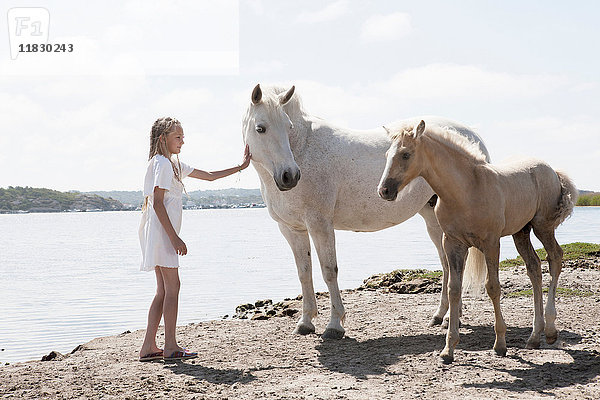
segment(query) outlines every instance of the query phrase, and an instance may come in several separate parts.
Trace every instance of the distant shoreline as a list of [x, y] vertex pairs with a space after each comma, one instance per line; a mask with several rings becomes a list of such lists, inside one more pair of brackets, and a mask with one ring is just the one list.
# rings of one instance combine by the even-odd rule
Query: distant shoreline
[[[0, 214], [12, 215], [17, 214], [56, 214], [63, 213], [67, 214], [74, 213], [89, 213], [112, 212], [118, 212], [141, 211], [140, 207], [135, 208], [116, 210], [104, 210], [100, 209], [84, 210], [65, 210], [61, 211], [55, 210], [33, 211], [29, 210], [25, 211], [12, 211], [0, 210]], [[228, 209], [239, 209], [262, 208], [266, 208], [266, 205], [262, 204], [238, 205], [230, 205], [207, 207], [184, 207], [184, 210], [205, 210]]]
[[[48, 213], [63, 212], [133, 211], [140, 210], [144, 200], [143, 191], [107, 191], [85, 192], [72, 191], [64, 192], [43, 188], [21, 187], [10, 187], [5, 189], [0, 187], [0, 214]], [[232, 188], [216, 190], [194, 191], [185, 194], [183, 200], [183, 209], [217, 209], [265, 207], [264, 202], [259, 189], [241, 189]]]
[[[60, 211], [56, 210], [38, 211], [14, 211], [0, 210], [0, 215], [31, 214], [47, 214], [70, 213], [87, 213], [110, 212], [142, 211], [140, 207], [135, 208], [116, 210], [103, 210], [99, 209], [87, 210], [66, 210]], [[266, 208], [266, 205], [262, 203], [255, 203], [257, 204], [243, 205], [229, 205], [206, 207], [184, 207], [184, 210], [205, 210], [228, 209], [239, 209], [262, 208]], [[600, 208], [600, 206], [594, 205], [586, 205], [582, 206], [576, 206], [576, 208]]]

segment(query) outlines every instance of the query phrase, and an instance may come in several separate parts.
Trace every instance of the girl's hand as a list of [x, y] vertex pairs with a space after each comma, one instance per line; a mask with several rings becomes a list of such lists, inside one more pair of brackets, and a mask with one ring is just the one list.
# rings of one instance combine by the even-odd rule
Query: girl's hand
[[175, 238], [171, 240], [173, 246], [177, 254], [183, 256], [187, 254], [187, 248], [185, 244], [182, 239], [177, 236]]
[[243, 161], [241, 165], [240, 166], [240, 170], [247, 168], [250, 162], [251, 156], [251, 154], [249, 150], [249, 145], [246, 145], [245, 148]]

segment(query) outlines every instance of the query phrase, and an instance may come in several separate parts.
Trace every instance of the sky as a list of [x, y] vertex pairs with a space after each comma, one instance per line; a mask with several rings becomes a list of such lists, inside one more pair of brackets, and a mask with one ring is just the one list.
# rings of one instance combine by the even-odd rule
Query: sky
[[[0, 5], [0, 96], [0, 187], [17, 186], [44, 187], [62, 191], [141, 190], [147, 161], [150, 126], [160, 116], [172, 116], [181, 120], [186, 137], [180, 160], [202, 170], [218, 170], [240, 164], [243, 151], [241, 121], [255, 84], [295, 86], [307, 112], [351, 129], [368, 129], [416, 115], [440, 115], [474, 127], [485, 142], [495, 163], [517, 155], [541, 158], [570, 175], [580, 189], [600, 191], [600, 55], [598, 51], [600, 3], [593, 1], [564, 2], [560, 1], [311, 1], [250, 0], [150, 1], [3, 1]], [[234, 187], [257, 188], [261, 184], [252, 166], [241, 173], [213, 182], [187, 179], [187, 191]], [[73, 52], [17, 53], [19, 44], [37, 43], [73, 44]]]

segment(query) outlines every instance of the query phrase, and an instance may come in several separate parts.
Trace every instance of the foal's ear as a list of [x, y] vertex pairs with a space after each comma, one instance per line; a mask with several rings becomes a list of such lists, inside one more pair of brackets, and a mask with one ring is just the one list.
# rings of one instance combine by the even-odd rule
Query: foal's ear
[[388, 135], [391, 135], [391, 131], [387, 128], [388, 127], [382, 126], [385, 131], [386, 131]]
[[261, 101], [262, 97], [262, 92], [260, 86], [260, 84], [257, 84], [254, 88], [252, 92], [251, 99], [253, 103], [253, 104], [257, 104]]
[[293, 95], [295, 90], [295, 86], [293, 86], [282, 96], [280, 96], [280, 100], [279, 100], [281, 105], [285, 105], [291, 99]]
[[413, 135], [414, 138], [416, 139], [420, 137], [423, 133], [425, 129], [425, 122], [426, 121], [422, 120], [421, 121], [415, 129]]

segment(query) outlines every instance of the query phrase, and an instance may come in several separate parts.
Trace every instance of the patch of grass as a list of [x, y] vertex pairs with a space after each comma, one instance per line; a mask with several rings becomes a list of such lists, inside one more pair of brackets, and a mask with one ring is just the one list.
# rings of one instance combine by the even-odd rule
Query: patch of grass
[[[577, 242], [573, 243], [567, 244], [561, 246], [564, 253], [563, 260], [572, 260], [589, 257], [590, 256], [600, 255], [600, 244]], [[500, 262], [500, 268], [505, 269], [511, 267], [525, 265], [521, 255], [516, 258], [504, 260]], [[541, 260], [546, 260], [547, 253], [544, 248], [535, 250]]]
[[399, 270], [404, 273], [404, 280], [411, 280], [419, 278], [427, 278], [437, 280], [441, 279], [443, 275], [443, 271], [439, 270], [431, 271], [432, 270], [416, 269], [413, 270], [407, 269], [403, 270]]
[[443, 271], [437, 270], [434, 271], [422, 269], [398, 269], [388, 273], [376, 274], [366, 279], [361, 287], [369, 289], [373, 289], [390, 286], [395, 283], [411, 281], [418, 278], [425, 279], [429, 279], [437, 282], [441, 281], [443, 275]]
[[[557, 297], [571, 297], [575, 296], [584, 297], [588, 297], [594, 295], [594, 292], [590, 291], [585, 291], [581, 290], [558, 287], [557, 290]], [[527, 290], [524, 290], [513, 292], [506, 294], [506, 297], [529, 297], [533, 296], [532, 288]], [[548, 293], [548, 288], [542, 288], [543, 293]]]

